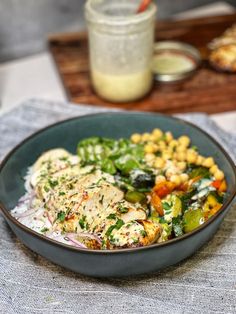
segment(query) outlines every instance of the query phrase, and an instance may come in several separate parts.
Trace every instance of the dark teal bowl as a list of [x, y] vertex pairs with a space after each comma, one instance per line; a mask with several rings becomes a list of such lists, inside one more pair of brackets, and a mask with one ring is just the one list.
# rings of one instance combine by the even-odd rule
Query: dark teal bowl
[[[25, 140], [9, 153], [2, 163], [0, 169], [0, 204], [4, 217], [15, 234], [27, 247], [55, 263], [77, 272], [95, 277], [126, 276], [152, 272], [174, 264], [184, 259], [192, 254], [213, 236], [229, 209], [236, 192], [236, 179], [235, 166], [230, 157], [219, 144], [202, 130], [187, 122], [169, 116], [141, 113], [112, 113], [98, 114], [75, 118], [58, 123], [41, 130]], [[199, 147], [201, 154], [213, 156], [226, 175], [228, 186], [227, 198], [221, 210], [204, 224], [190, 233], [164, 243], [156, 244], [146, 247], [108, 251], [103, 251], [84, 249], [79, 249], [57, 242], [35, 232], [24, 226], [11, 216], [10, 211], [16, 204], [18, 200], [24, 193], [24, 185], [22, 179], [28, 168], [42, 152], [55, 147], [62, 147], [74, 153], [79, 140], [91, 136], [103, 136], [116, 138], [128, 137], [135, 132], [147, 132], [157, 127], [172, 131], [175, 137], [185, 134], [189, 135], [194, 145]]]

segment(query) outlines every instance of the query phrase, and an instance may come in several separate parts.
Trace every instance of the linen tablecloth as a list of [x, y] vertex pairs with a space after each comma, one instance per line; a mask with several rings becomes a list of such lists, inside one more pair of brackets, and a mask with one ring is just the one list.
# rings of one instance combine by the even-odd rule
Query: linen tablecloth
[[[13, 234], [0, 214], [0, 313], [12, 314], [19, 313], [42, 313], [46, 314], [57, 313], [157, 313], [236, 313], [236, 208], [234, 204], [213, 239], [199, 250], [193, 256], [178, 264], [156, 273], [129, 278], [111, 279], [97, 279], [84, 276], [69, 271], [50, 262], [26, 248]], [[71, 117], [96, 112], [106, 111], [106, 109], [37, 100], [30, 100], [0, 117], [0, 159], [21, 140], [35, 131], [51, 123]], [[236, 138], [220, 129], [205, 114], [188, 114], [180, 116], [198, 125], [215, 137], [236, 161]]]

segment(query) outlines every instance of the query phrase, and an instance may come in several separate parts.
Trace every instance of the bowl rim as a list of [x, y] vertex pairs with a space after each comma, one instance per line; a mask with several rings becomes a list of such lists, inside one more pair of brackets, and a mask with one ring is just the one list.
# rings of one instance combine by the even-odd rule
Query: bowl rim
[[29, 235], [37, 238], [49, 244], [58, 246], [67, 250], [87, 254], [98, 254], [103, 255], [133, 253], [168, 246], [187, 239], [201, 231], [214, 221], [224, 212], [231, 203], [236, 195], [236, 167], [232, 159], [222, 146], [210, 135], [205, 131], [191, 122], [184, 120], [180, 118], [165, 114], [135, 111], [107, 111], [96, 113], [86, 114], [82, 116], [77, 116], [59, 121], [49, 125], [39, 130], [28, 136], [15, 146], [3, 159], [0, 164], [0, 175], [5, 165], [15, 152], [24, 144], [38, 135], [48, 130], [57, 126], [71, 121], [83, 119], [87, 119], [99, 116], [108, 116], [112, 114], [128, 115], [132, 116], [134, 114], [139, 115], [160, 116], [189, 126], [198, 130], [205, 136], [209, 138], [224, 155], [232, 168], [235, 180], [235, 184], [233, 192], [229, 195], [227, 200], [219, 211], [201, 225], [192, 231], [181, 236], [159, 243], [155, 243], [147, 246], [109, 250], [98, 250], [78, 248], [67, 244], [65, 244], [47, 237], [31, 229], [20, 223], [17, 219], [13, 217], [0, 200], [0, 209], [7, 220], [9, 219], [12, 223], [21, 229]]

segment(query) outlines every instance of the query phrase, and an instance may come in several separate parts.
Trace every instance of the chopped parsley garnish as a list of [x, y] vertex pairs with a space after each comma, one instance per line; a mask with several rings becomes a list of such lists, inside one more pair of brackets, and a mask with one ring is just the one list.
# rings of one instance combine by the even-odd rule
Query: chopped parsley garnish
[[116, 229], [118, 230], [124, 225], [124, 221], [122, 219], [118, 219], [116, 223]]
[[140, 230], [140, 234], [144, 237], [148, 236], [147, 235], [147, 232], [144, 230]]
[[163, 224], [167, 223], [167, 222], [164, 217], [160, 217], [159, 219], [159, 223]]
[[60, 157], [59, 160], [64, 161], [68, 160], [68, 157], [66, 156], [64, 157]]
[[118, 209], [120, 213], [126, 213], [130, 210], [128, 208], [122, 205], [119, 205]]
[[124, 221], [122, 219], [118, 219], [115, 225], [110, 226], [107, 231], [106, 234], [107, 237], [110, 237], [111, 234], [114, 229], [120, 230], [119, 229], [124, 225]]
[[57, 215], [57, 220], [61, 221], [59, 222], [64, 222], [66, 215], [66, 213], [62, 211], [60, 211]]
[[50, 189], [46, 186], [44, 186], [44, 190], [45, 192], [49, 192]]
[[112, 213], [111, 214], [110, 213], [108, 217], [107, 215], [107, 219], [116, 219], [116, 217], [117, 219], [116, 214]]
[[111, 243], [117, 242], [116, 241], [116, 240], [113, 235], [112, 236], [111, 234], [109, 239]]
[[45, 227], [40, 230], [40, 231], [44, 233], [48, 231], [49, 231], [49, 229]]
[[62, 196], [66, 194], [65, 192], [61, 191], [59, 192], [59, 196]]
[[166, 214], [171, 212], [171, 205], [167, 202], [163, 202], [162, 205], [165, 211], [165, 215]]
[[59, 184], [57, 180], [54, 180], [48, 179], [48, 182], [51, 188], [53, 188]]
[[84, 216], [79, 220], [79, 224], [82, 229], [85, 229], [86, 216]]
[[138, 239], [136, 238], [132, 238], [134, 244], [138, 243]]

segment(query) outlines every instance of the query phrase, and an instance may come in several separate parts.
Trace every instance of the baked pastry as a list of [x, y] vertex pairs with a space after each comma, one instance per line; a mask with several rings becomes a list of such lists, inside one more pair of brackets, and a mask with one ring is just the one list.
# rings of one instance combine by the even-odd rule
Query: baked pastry
[[235, 72], [236, 74], [236, 43], [234, 44], [230, 44], [222, 46], [217, 48], [212, 51], [209, 57], [210, 62], [213, 67], [219, 70], [230, 72]]
[[234, 24], [234, 25], [226, 30], [221, 36], [213, 39], [208, 45], [208, 47], [212, 50], [219, 48], [219, 47], [231, 44], [236, 44], [236, 24]]
[[221, 36], [214, 39], [208, 44], [209, 49], [213, 51], [209, 54], [209, 61], [212, 66], [218, 70], [226, 71], [229, 72], [236, 73], [236, 24], [234, 24], [234, 25], [226, 30]]

